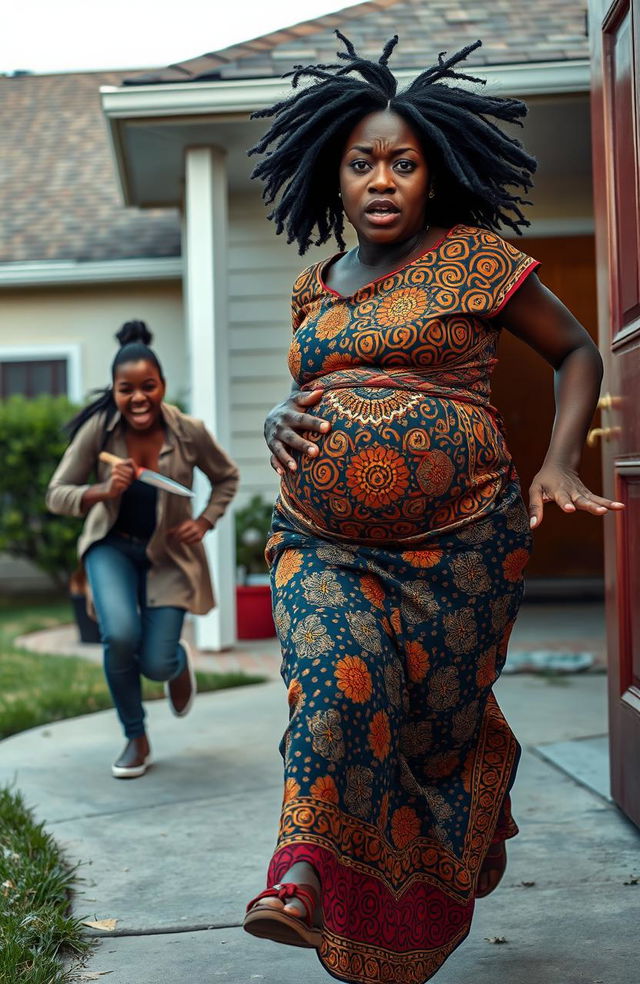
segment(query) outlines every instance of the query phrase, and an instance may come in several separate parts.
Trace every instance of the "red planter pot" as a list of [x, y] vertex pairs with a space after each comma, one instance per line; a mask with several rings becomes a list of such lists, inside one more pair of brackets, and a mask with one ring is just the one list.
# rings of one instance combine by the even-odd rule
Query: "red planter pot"
[[239, 640], [271, 638], [276, 635], [272, 614], [271, 594], [269, 585], [236, 586], [237, 636]]

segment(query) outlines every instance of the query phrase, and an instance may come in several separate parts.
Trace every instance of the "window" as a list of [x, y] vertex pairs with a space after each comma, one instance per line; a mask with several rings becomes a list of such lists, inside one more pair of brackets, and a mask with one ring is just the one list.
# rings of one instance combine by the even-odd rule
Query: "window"
[[76, 344], [64, 345], [0, 346], [0, 400], [15, 396], [22, 396], [32, 398], [42, 395], [67, 396], [74, 402], [81, 402], [83, 389], [81, 383], [80, 360], [80, 346]]
[[0, 399], [18, 395], [29, 397], [34, 397], [45, 394], [56, 396], [61, 395], [66, 395], [68, 391], [67, 378], [67, 359], [49, 359], [0, 362]]

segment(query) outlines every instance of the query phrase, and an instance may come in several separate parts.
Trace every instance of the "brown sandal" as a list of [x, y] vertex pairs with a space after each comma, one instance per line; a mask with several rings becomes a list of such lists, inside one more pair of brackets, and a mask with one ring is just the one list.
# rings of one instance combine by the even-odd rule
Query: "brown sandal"
[[[477, 888], [475, 894], [476, 899], [483, 898], [492, 893], [501, 881], [507, 866], [507, 859], [506, 848], [503, 840], [490, 846], [478, 876], [478, 884], [483, 876], [487, 877], [488, 886], [483, 889]], [[491, 878], [490, 875], [497, 875], [496, 879]]]
[[[308, 948], [318, 948], [322, 940], [322, 930], [313, 925], [313, 916], [318, 903], [317, 892], [313, 886], [306, 884], [282, 883], [267, 889], [249, 902], [243, 924], [245, 930], [255, 936], [290, 945]], [[286, 905], [292, 898], [301, 901], [305, 908], [305, 915], [296, 917], [267, 905], [260, 905], [260, 900], [267, 898], [278, 898]]]

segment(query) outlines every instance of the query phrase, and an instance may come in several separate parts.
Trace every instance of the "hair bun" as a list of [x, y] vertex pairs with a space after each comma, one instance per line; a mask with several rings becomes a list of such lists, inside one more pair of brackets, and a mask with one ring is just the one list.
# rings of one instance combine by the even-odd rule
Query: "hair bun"
[[138, 320], [133, 320], [125, 323], [116, 334], [115, 336], [122, 347], [131, 343], [140, 342], [146, 346], [150, 346], [153, 336], [145, 322]]

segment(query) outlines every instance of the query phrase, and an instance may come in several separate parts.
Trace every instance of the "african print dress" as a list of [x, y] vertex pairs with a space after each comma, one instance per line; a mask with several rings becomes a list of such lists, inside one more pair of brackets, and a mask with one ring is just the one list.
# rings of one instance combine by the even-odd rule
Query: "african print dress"
[[499, 419], [488, 398], [499, 332], [495, 317], [537, 263], [491, 232], [457, 225], [432, 250], [346, 299], [323, 282], [324, 262], [304, 271], [294, 285], [290, 370], [302, 387], [325, 391], [313, 412], [332, 423], [316, 458], [301, 457], [297, 471], [284, 475], [269, 546], [276, 623], [283, 650], [283, 676], [288, 689], [290, 720], [281, 748], [285, 764], [285, 791], [277, 849], [269, 868], [268, 885], [276, 884], [296, 860], [312, 862], [321, 877], [324, 925], [319, 957], [332, 976], [361, 984], [419, 984], [430, 977], [469, 932], [478, 874], [490, 844], [517, 833], [508, 802], [520, 749], [492, 694], [522, 595], [522, 572], [529, 556], [529, 523]]

